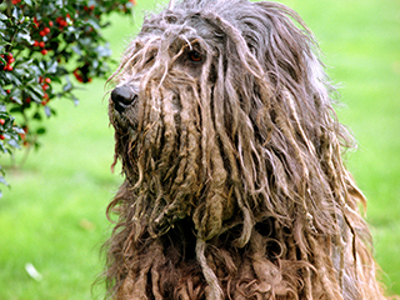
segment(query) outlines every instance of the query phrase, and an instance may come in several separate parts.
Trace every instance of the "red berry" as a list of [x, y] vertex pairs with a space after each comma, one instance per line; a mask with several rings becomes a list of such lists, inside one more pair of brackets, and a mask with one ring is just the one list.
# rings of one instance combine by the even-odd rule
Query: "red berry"
[[4, 125], [5, 124], [5, 120], [4, 119], [0, 119], [0, 125]]
[[40, 47], [43, 48], [45, 47], [45, 44], [42, 40], [39, 44]]
[[61, 26], [64, 27], [68, 26], [68, 24], [66, 20], [62, 20], [60, 23]]
[[90, 10], [94, 10], [95, 6], [96, 5], [91, 5], [90, 8]]
[[19, 1], [17, 0], [12, 0], [12, 4], [15, 5], [19, 3]]
[[46, 79], [45, 77], [45, 82], [49, 84], [51, 83], [51, 79], [47, 77]]
[[33, 21], [37, 28], [38, 26], [39, 28], [39, 24], [36, 17], [34, 17]]
[[13, 54], [11, 53], [10, 52], [7, 56], [9, 57], [7, 58], [13, 58]]
[[41, 103], [41, 105], [45, 106], [47, 103], [47, 101], [46, 100], [42, 100]]
[[10, 64], [14, 62], [15, 60], [12, 56], [10, 59], [9, 57], [8, 63]]
[[67, 12], [66, 17], [72, 20], [71, 17], [69, 13], [68, 14]]
[[54, 25], [53, 21], [49, 21], [49, 26], [52, 27]]
[[10, 94], [11, 92], [11, 90], [9, 89], [5, 91], [7, 92], [5, 93]]
[[89, 11], [89, 8], [86, 6], [84, 6], [84, 10], [87, 11]]
[[44, 49], [42, 50], [41, 51], [42, 55], [46, 55], [48, 52], [48, 50]]
[[13, 67], [10, 65], [6, 65], [8, 66], [5, 66], [4, 70], [11, 71], [13, 70]]
[[46, 27], [42, 30], [46, 33], [44, 34], [49, 34], [51, 31], [49, 27]]
[[49, 99], [49, 95], [46, 93], [44, 93], [43, 98], [43, 99], [48, 100]]
[[25, 99], [25, 101], [28, 105], [31, 101], [31, 98], [29, 97]]
[[44, 90], [45, 91], [49, 89], [49, 85], [45, 84], [42, 86], [43, 91]]
[[39, 42], [35, 40], [33, 45], [34, 47], [38, 47], [40, 43]]
[[0, 140], [4, 140], [5, 138], [5, 136], [4, 135], [0, 135]]
[[39, 76], [39, 83], [42, 83], [43, 81], [43, 77], [41, 76]]
[[79, 82], [83, 82], [83, 79], [78, 70], [78, 69], [79, 68], [75, 69], [73, 73], [75, 77]]
[[46, 35], [46, 34], [43, 30], [39, 32], [40, 36], [42, 36], [42, 37]]

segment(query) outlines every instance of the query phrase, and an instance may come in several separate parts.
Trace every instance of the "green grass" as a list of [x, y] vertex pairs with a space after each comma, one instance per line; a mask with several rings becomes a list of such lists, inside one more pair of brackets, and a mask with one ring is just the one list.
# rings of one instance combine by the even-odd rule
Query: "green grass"
[[[104, 93], [104, 81], [96, 80], [79, 93], [81, 103], [77, 108], [67, 101], [58, 101], [52, 105], [58, 112], [58, 116], [47, 121], [48, 133], [42, 138], [43, 146], [38, 153], [32, 153], [24, 167], [18, 170], [8, 170], [7, 179], [12, 185], [12, 190], [4, 189], [4, 196], [0, 201], [0, 299], [84, 299], [101, 298], [102, 288], [96, 288], [91, 295], [91, 285], [102, 270], [103, 260], [99, 254], [101, 245], [109, 236], [111, 227], [105, 216], [105, 210], [122, 180], [122, 176], [110, 172], [113, 155], [113, 130], [108, 126], [107, 99], [102, 100]], [[342, 102], [347, 106], [338, 109], [340, 119], [352, 129], [359, 143], [359, 150], [347, 156], [348, 164], [358, 183], [369, 199], [368, 220], [372, 226], [375, 239], [376, 257], [383, 270], [383, 279], [391, 292], [400, 294], [400, 137], [400, 34], [400, 2], [393, 0], [329, 0], [325, 1], [305, 0], [288, 0], [283, 2], [298, 11], [320, 41], [329, 73], [335, 82], [341, 83]], [[154, 1], [140, 0], [137, 10], [139, 16], [135, 23], [125, 19], [113, 18], [113, 27], [105, 32], [117, 59], [127, 42], [139, 26], [142, 8], [154, 8]], [[38, 282], [29, 277], [24, 268], [26, 263], [32, 263], [43, 276], [43, 280]], [[2, 165], [9, 162], [3, 158]]]

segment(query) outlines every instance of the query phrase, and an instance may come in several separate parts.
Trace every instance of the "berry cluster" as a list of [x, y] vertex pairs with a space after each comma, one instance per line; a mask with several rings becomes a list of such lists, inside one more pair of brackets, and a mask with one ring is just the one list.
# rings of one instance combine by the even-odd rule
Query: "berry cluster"
[[[59, 27], [58, 27], [61, 32], [65, 26], [66, 28], [68, 26], [68, 22], [62, 17], [58, 16], [60, 17], [57, 17], [56, 22], [57, 23]], [[67, 16], [70, 20], [71, 19], [69, 14], [67, 14]]]
[[88, 74], [89, 65], [87, 64], [84, 65], [84, 66], [76, 68], [73, 73], [75, 77], [77, 80], [78, 81], [82, 83], [90, 83], [92, 80], [93, 79], [89, 77]]
[[[3, 131], [3, 127], [5, 123], [5, 120], [4, 119], [0, 119], [1, 130], [2, 129]], [[6, 137], [2, 134], [0, 134], [0, 140], [4, 140], [5, 138]]]
[[[52, 36], [51, 37], [52, 29], [50, 29], [54, 26], [54, 22], [50, 20], [49, 21], [45, 23], [40, 21], [38, 21], [37, 17], [34, 17], [33, 20], [34, 27], [38, 30], [38, 34], [42, 39], [41, 41], [37, 40], [34, 40], [33, 45], [33, 47], [41, 49], [40, 51], [42, 55], [47, 55], [50, 49], [46, 49], [46, 45], [45, 40], [51, 40]], [[32, 34], [35, 35], [35, 33]]]
[[39, 78], [39, 83], [41, 86], [44, 92], [43, 96], [43, 100], [41, 101], [41, 105], [45, 106], [46, 105], [49, 103], [50, 99], [49, 95], [45, 92], [50, 88], [51, 79], [48, 77], [43, 78], [41, 75]]
[[15, 60], [12, 53], [10, 53], [6, 55], [0, 55], [2, 59], [7, 63], [5, 64], [0, 61], [1, 66], [3, 66], [3, 70], [8, 71], [12, 71], [13, 69], [12, 62], [13, 64]]

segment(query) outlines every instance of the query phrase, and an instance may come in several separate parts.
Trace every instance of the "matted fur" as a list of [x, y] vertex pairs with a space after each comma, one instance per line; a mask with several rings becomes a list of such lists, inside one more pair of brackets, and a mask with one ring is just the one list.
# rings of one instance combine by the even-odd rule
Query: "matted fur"
[[[115, 299], [237, 300], [252, 299], [297, 299], [372, 300], [385, 299], [375, 277], [376, 266], [371, 255], [370, 233], [357, 208], [366, 201], [342, 162], [341, 153], [353, 143], [348, 133], [335, 117], [331, 95], [334, 91], [316, 54], [318, 48], [310, 32], [296, 13], [281, 4], [269, 2], [250, 2], [246, 0], [185, 0], [144, 21], [142, 30], [126, 51], [119, 68], [111, 79], [118, 87], [127, 86], [138, 96], [122, 110], [116, 110], [114, 102], [110, 100], [110, 120], [115, 129], [115, 160], [121, 160], [126, 180], [109, 206], [108, 213], [115, 212], [119, 217], [108, 247], [106, 279], [110, 298]], [[201, 57], [192, 57], [193, 51]]]

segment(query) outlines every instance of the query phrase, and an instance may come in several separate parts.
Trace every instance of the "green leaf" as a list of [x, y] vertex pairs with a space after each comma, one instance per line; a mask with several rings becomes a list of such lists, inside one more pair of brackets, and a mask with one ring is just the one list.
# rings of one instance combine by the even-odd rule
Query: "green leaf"
[[72, 47], [72, 49], [77, 55], [82, 56], [82, 52], [80, 48], [76, 46]]
[[30, 44], [34, 43], [33, 42], [29, 33], [27, 33], [19, 32], [17, 35], [17, 39], [20, 39], [25, 41], [29, 43]]
[[71, 94], [71, 98], [73, 101], [75, 106], [78, 106], [79, 104], [79, 100], [75, 95]]
[[[0, 176], [0, 183], [1, 183], [7, 186], [9, 185], [3, 176]], [[1, 194], [1, 190], [0, 192]]]
[[48, 68], [47, 73], [50, 74], [56, 73], [57, 71], [58, 62], [57, 61], [53, 61], [52, 65], [51, 63], [50, 66]]
[[40, 128], [35, 132], [39, 135], [41, 135], [45, 133], [46, 131], [47, 130], [43, 127]]
[[42, 101], [42, 96], [40, 96], [34, 93], [32, 93], [28, 95], [32, 98], [32, 99], [34, 102], [39, 103]]
[[69, 77], [70, 76], [66, 76], [65, 78], [67, 82], [64, 86], [63, 89], [64, 92], [68, 92], [72, 90], [73, 89], [73, 85], [70, 80]]
[[19, 134], [24, 134], [25, 132], [22, 128], [16, 127], [14, 127], [14, 131]]
[[38, 66], [40, 70], [44, 73], [46, 70], [46, 69], [45, 65], [43, 61], [40, 61]]
[[14, 148], [19, 149], [21, 148], [19, 144], [16, 140], [12, 139], [11, 138], [8, 142], [8, 144]]
[[42, 98], [44, 94], [43, 89], [37, 84], [33, 84], [31, 85], [27, 88], [31, 90]]
[[61, 8], [65, 7], [64, 6], [64, 1], [62, 0], [57, 0], [55, 3], [56, 7]]
[[5, 149], [4, 145], [2, 141], [0, 141], [0, 151], [4, 153], [7, 153], [8, 152], [6, 148]]
[[98, 23], [92, 19], [90, 19], [86, 22], [89, 23], [95, 30], [99, 30], [101, 29]]
[[19, 18], [20, 13], [18, 8], [16, 7], [14, 7], [12, 14], [12, 15], [17, 21]]
[[45, 115], [49, 118], [51, 115], [51, 109], [47, 106], [44, 107]]
[[22, 83], [19, 79], [19, 78], [12, 74], [14, 73], [10, 72], [6, 72], [5, 77], [6, 75], [6, 78], [10, 81], [8, 82], [14, 84], [12, 85], [18, 86], [22, 85]]
[[38, 112], [37, 112], [31, 117], [34, 119], [40, 121], [42, 120], [42, 117], [40, 113]]

